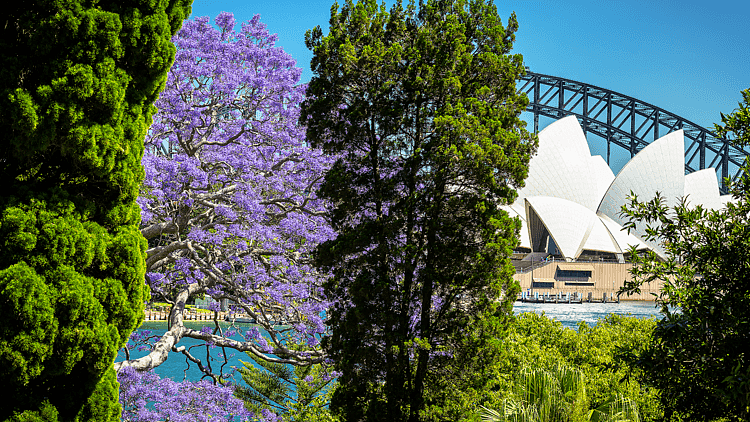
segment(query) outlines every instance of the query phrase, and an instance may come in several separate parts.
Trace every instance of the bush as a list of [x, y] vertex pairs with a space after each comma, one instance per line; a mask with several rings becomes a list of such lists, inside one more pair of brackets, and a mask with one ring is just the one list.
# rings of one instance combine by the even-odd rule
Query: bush
[[561, 365], [575, 368], [583, 374], [586, 391], [590, 401], [590, 408], [597, 408], [615, 395], [631, 399], [637, 406], [644, 422], [659, 420], [664, 415], [658, 403], [658, 390], [639, 384], [635, 379], [639, 369], [628, 365], [623, 357], [636, 354], [643, 350], [650, 340], [656, 323], [653, 319], [646, 319], [610, 314], [592, 327], [583, 322], [579, 324], [577, 331], [563, 327], [561, 323], [535, 313], [524, 313], [515, 318], [505, 342], [505, 354], [495, 369], [498, 379], [492, 390], [486, 392], [484, 407], [500, 409], [504, 399], [510, 396], [514, 380], [524, 368], [533, 368], [552, 372]]

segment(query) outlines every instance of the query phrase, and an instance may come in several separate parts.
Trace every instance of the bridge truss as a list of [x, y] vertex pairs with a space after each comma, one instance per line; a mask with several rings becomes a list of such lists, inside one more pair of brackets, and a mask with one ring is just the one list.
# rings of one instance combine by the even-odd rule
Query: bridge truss
[[585, 134], [594, 134], [607, 142], [607, 163], [609, 164], [612, 144], [630, 153], [631, 158], [651, 142], [673, 131], [683, 129], [685, 138], [685, 174], [708, 168], [714, 168], [721, 180], [720, 191], [727, 194], [727, 188], [723, 182], [725, 178], [737, 179], [741, 174], [741, 165], [750, 152], [734, 146], [711, 131], [663, 109], [622, 94], [595, 86], [567, 79], [527, 71], [518, 84], [520, 92], [526, 93], [530, 101], [527, 110], [534, 114], [534, 131], [538, 133], [540, 116], [558, 119], [571, 115], [576, 115]]

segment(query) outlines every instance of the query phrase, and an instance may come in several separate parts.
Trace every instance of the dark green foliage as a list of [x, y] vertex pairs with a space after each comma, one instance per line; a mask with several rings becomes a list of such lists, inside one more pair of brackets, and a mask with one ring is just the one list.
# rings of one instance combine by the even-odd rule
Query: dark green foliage
[[7, 421], [12, 422], [58, 422], [58, 413], [56, 408], [47, 401], [41, 403], [38, 411], [25, 411], [22, 413], [16, 413]]
[[[635, 258], [633, 271], [634, 282], [625, 288], [636, 292], [642, 283], [655, 279], [667, 280], [658, 300], [666, 317], [656, 328], [653, 341], [637, 362], [644, 368], [644, 379], [661, 390], [665, 412], [700, 421], [722, 418], [728, 421], [750, 421], [750, 201], [748, 195], [750, 185], [749, 166], [745, 161], [743, 178], [731, 187], [735, 201], [722, 210], [707, 211], [700, 207], [692, 208], [683, 203], [673, 209], [667, 209], [659, 198], [642, 204], [635, 198], [622, 212], [633, 221], [646, 221], [653, 227], [651, 237], [664, 242], [668, 258], [660, 261], [653, 253]], [[716, 127], [717, 133], [744, 147], [750, 146], [750, 89], [743, 92], [744, 101], [737, 110], [728, 116], [722, 115], [722, 125]]]
[[319, 195], [335, 204], [330, 219], [339, 236], [318, 248], [317, 265], [334, 275], [324, 287], [335, 304], [329, 312], [333, 333], [324, 345], [342, 372], [331, 406], [347, 420], [417, 421], [443, 417], [461, 407], [443, 393], [448, 386], [480, 390], [487, 381], [484, 362], [492, 359], [500, 348], [503, 322], [512, 309], [508, 299], [514, 297], [517, 289], [508, 257], [517, 242], [518, 223], [498, 208], [514, 200], [516, 187], [522, 185], [536, 141], [519, 118], [529, 101], [516, 92], [515, 81], [524, 71], [522, 56], [509, 54], [518, 24], [512, 15], [505, 28], [493, 4], [482, 1], [426, 1], [417, 6], [396, 4], [390, 11], [370, 0], [333, 7], [328, 36], [319, 27], [307, 33], [306, 42], [314, 53], [311, 66], [314, 73], [301, 114], [311, 144], [342, 156], [326, 176]]
[[138, 229], [140, 211], [135, 201], [144, 174], [140, 162], [143, 151], [143, 141], [154, 110], [152, 104], [165, 83], [166, 73], [175, 55], [170, 39], [191, 11], [187, 0], [159, 1], [53, 1], [13, 2], [5, 6], [0, 24], [0, 176], [0, 305], [6, 316], [0, 326], [0, 380], [4, 388], [0, 421], [15, 415], [16, 420], [42, 420], [119, 421], [118, 387], [112, 365], [117, 350], [141, 321], [148, 293], [144, 285], [145, 242]]

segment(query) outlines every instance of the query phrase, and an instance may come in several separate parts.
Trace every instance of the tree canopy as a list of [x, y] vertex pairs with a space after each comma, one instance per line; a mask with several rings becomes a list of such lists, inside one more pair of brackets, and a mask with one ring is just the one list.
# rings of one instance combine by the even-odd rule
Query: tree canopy
[[[331, 223], [338, 236], [317, 248], [316, 261], [321, 271], [333, 273], [325, 285], [326, 295], [334, 301], [328, 316], [333, 332], [326, 340], [326, 349], [342, 374], [330, 405], [348, 420], [425, 421], [424, 409], [443, 405], [446, 396], [435, 392], [448, 380], [461, 379], [481, 384], [483, 366], [476, 361], [493, 357], [502, 323], [517, 290], [508, 256], [517, 243], [518, 223], [498, 208], [514, 200], [516, 187], [521, 186], [537, 139], [526, 131], [519, 117], [529, 100], [516, 92], [516, 80], [524, 71], [522, 56], [510, 54], [518, 21], [513, 14], [504, 27], [493, 4], [483, 1], [426, 1], [417, 6], [397, 3], [388, 11], [373, 0], [365, 0], [332, 7], [329, 32], [325, 37], [319, 26], [307, 33], [306, 44], [313, 52], [311, 79], [301, 115], [310, 144], [340, 157], [326, 175], [318, 195], [332, 202]], [[469, 380], [463, 373], [470, 369], [477, 375]]]
[[[734, 200], [718, 211], [689, 206], [689, 197], [673, 209], [667, 209], [659, 197], [642, 204], [635, 196], [622, 213], [634, 221], [645, 221], [652, 227], [650, 238], [660, 240], [668, 254], [667, 260], [659, 260], [653, 253], [642, 256], [633, 253], [633, 282], [625, 287], [625, 291], [637, 291], [642, 283], [657, 279], [664, 280], [664, 288], [657, 299], [665, 318], [657, 324], [650, 348], [640, 355], [638, 364], [643, 367], [645, 380], [660, 389], [665, 412], [697, 420], [710, 420], [721, 418], [732, 421], [750, 420], [750, 312], [750, 202], [747, 194], [750, 183], [749, 167], [746, 159], [740, 181], [729, 185]], [[750, 90], [745, 90], [739, 108], [729, 115], [722, 115], [722, 125], [716, 125], [716, 132], [742, 148], [750, 145]]]
[[[147, 173], [138, 201], [142, 209], [141, 233], [148, 239], [146, 280], [154, 296], [170, 304], [169, 329], [157, 342], [149, 355], [116, 363], [116, 368], [131, 366], [141, 371], [151, 369], [165, 361], [170, 351], [179, 351], [195, 362], [200, 359], [178, 344], [184, 336], [244, 352], [273, 362], [306, 365], [324, 360], [318, 343], [326, 330], [322, 317], [328, 303], [322, 293], [321, 276], [311, 265], [310, 251], [316, 244], [333, 236], [324, 216], [325, 207], [314, 192], [331, 160], [305, 144], [304, 129], [298, 125], [299, 109], [306, 87], [298, 82], [301, 72], [292, 58], [275, 44], [276, 36], [269, 34], [257, 15], [237, 31], [232, 13], [221, 13], [213, 27], [206, 16], [187, 21], [174, 39], [177, 50], [175, 63], [169, 71], [166, 88], [155, 105], [159, 108], [147, 137], [143, 163]], [[183, 324], [186, 301], [205, 296], [229, 302], [231, 311], [245, 313], [258, 324], [250, 329], [191, 329]], [[204, 360], [201, 368], [217, 382], [228, 374], [213, 373]], [[303, 348], [291, 348], [290, 344], [303, 344]]]
[[144, 173], [140, 163], [144, 139], [154, 111], [153, 104], [162, 88], [175, 51], [170, 39], [190, 12], [190, 0], [165, 0], [152, 2], [110, 1], [50, 1], [16, 2], [4, 6], [0, 43], [0, 191], [0, 303], [7, 315], [0, 329], [0, 375], [5, 391], [0, 421], [14, 414], [57, 414], [61, 420], [118, 421], [120, 413], [115, 373], [112, 366], [117, 350], [143, 319], [143, 306], [148, 294], [143, 282], [146, 243], [138, 229], [140, 215], [136, 200]]

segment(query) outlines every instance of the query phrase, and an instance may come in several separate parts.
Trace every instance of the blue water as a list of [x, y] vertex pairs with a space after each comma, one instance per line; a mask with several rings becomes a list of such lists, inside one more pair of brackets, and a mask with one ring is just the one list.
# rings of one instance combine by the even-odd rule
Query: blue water
[[[191, 355], [201, 360], [203, 365], [210, 365], [213, 373], [218, 375], [220, 371], [225, 374], [234, 374], [233, 367], [238, 368], [243, 366], [240, 360], [253, 363], [251, 359], [243, 352], [238, 352], [232, 349], [223, 349], [219, 347], [205, 346], [203, 341], [187, 338], [183, 338], [176, 346], [183, 346], [190, 351]], [[203, 374], [194, 362], [189, 362], [185, 356], [181, 353], [170, 352], [168, 359], [156, 368], [155, 372], [161, 377], [169, 377], [176, 381], [181, 381], [185, 379], [198, 382]], [[137, 331], [142, 332], [146, 329], [154, 335], [162, 336], [167, 330], [167, 321], [144, 321]], [[214, 327], [213, 321], [184, 321], [185, 326], [197, 330], [204, 326]], [[130, 350], [130, 358], [134, 359], [146, 355], [149, 351]], [[125, 360], [125, 354], [121, 349], [115, 361]], [[251, 328], [251, 324], [234, 324], [243, 329]], [[242, 382], [240, 375], [235, 373], [234, 378], [236, 382]], [[243, 340], [239, 334], [231, 337], [237, 340]], [[222, 328], [226, 330], [227, 324], [222, 322]], [[207, 359], [207, 352], [212, 356], [211, 360]], [[226, 363], [223, 357], [226, 352]]]
[[620, 303], [593, 303], [571, 304], [531, 303], [515, 302], [514, 307], [514, 314], [529, 312], [542, 313], [549, 318], [560, 321], [564, 327], [576, 329], [579, 322], [583, 321], [592, 326], [600, 319], [611, 313], [622, 315], [629, 315], [641, 318], [646, 318], [653, 317], [657, 319], [661, 318], [659, 311], [654, 302], [648, 301], [624, 301]]
[[[596, 324], [597, 320], [611, 313], [634, 316], [639, 318], [660, 317], [658, 310], [653, 302], [628, 301], [619, 303], [550, 304], [539, 304], [516, 302], [514, 306], [514, 313], [533, 312], [538, 313], [559, 321], [566, 327], [576, 329], [579, 322], [583, 321], [590, 325]], [[202, 374], [194, 363], [186, 364], [186, 358], [181, 354], [172, 352], [166, 362], [154, 369], [162, 377], [168, 377], [178, 381], [185, 379], [193, 381], [199, 380]], [[226, 349], [227, 361], [225, 365], [223, 359], [210, 361], [213, 372], [218, 373], [222, 363], [224, 366], [224, 373], [232, 373], [232, 367], [242, 367], [240, 360], [251, 362], [250, 358], [244, 353]], [[149, 330], [155, 335], [162, 335], [166, 330], [166, 321], [145, 321], [138, 331]], [[205, 346], [197, 346], [190, 353], [205, 363], [207, 350]], [[185, 321], [186, 326], [197, 329], [205, 325], [213, 326], [210, 321]], [[188, 348], [203, 343], [192, 339], [182, 339], [178, 345]], [[209, 348], [208, 352], [215, 358], [223, 353], [222, 349], [217, 347]], [[143, 356], [148, 352], [131, 351], [131, 359]], [[241, 377], [238, 373], [234, 378], [236, 382], [242, 382]], [[124, 355], [121, 351], [116, 360], [124, 360]], [[251, 326], [246, 324], [245, 329]]]

